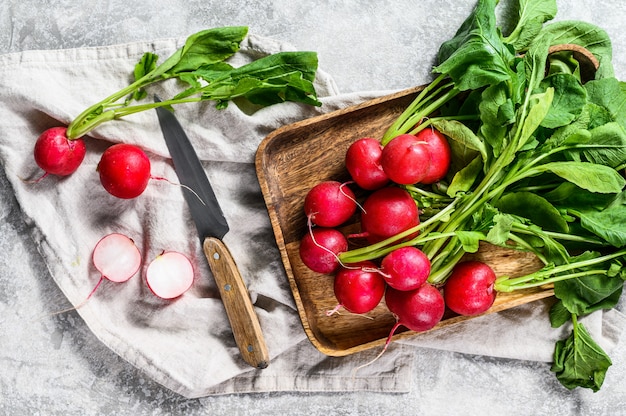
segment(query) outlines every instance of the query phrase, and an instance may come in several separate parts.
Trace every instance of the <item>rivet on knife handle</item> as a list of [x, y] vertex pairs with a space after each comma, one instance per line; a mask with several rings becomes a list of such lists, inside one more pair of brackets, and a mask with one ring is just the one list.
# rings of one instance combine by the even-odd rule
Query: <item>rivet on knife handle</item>
[[244, 281], [241, 276], [234, 260], [227, 247], [220, 239], [209, 237], [204, 240], [203, 247], [204, 252], [219, 289], [235, 339], [244, 360], [253, 367], [260, 368], [266, 368], [269, 363], [269, 356], [258, 319]]

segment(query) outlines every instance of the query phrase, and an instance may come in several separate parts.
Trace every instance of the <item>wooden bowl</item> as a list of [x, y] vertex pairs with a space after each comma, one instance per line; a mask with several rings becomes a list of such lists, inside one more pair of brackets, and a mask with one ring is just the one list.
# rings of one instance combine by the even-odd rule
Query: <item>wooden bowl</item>
[[[384, 344], [395, 320], [383, 302], [375, 309], [364, 316], [343, 312], [328, 317], [326, 313], [338, 304], [333, 292], [333, 277], [313, 272], [302, 263], [299, 256], [299, 243], [307, 228], [303, 207], [303, 201], [308, 190], [320, 181], [331, 180], [347, 181], [349, 177], [344, 165], [345, 152], [351, 143], [361, 137], [380, 138], [387, 128], [416, 96], [423, 86], [410, 89], [279, 128], [266, 137], [259, 146], [256, 156], [257, 173], [283, 263], [305, 332], [315, 347], [324, 354], [332, 356], [343, 356]], [[479, 252], [466, 257], [479, 259], [491, 265], [498, 275], [519, 276], [539, 269], [543, 266], [534, 255], [482, 244]], [[493, 306], [487, 313], [493, 313], [553, 295], [553, 291], [549, 286], [510, 293], [499, 293]], [[432, 331], [471, 318], [459, 316], [448, 310], [443, 319]], [[420, 335], [401, 327], [393, 339]], [[359, 229], [355, 218], [344, 229]]]

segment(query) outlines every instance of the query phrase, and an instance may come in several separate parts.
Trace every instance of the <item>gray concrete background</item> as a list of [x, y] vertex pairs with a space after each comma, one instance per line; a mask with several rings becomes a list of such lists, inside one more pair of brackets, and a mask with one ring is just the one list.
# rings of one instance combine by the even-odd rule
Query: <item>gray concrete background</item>
[[[393, 395], [356, 392], [337, 394], [307, 393], [285, 393], [234, 395], [187, 400], [158, 385], [103, 346], [74, 312], [33, 323], [25, 319], [39, 304], [67, 305], [61, 292], [48, 277], [46, 268], [31, 242], [4, 173], [0, 177], [0, 395], [0, 415], [194, 415], [198, 414], [259, 415], [404, 415], [456, 414], [473, 415], [617, 415], [626, 413], [624, 341], [612, 355], [613, 363], [602, 391], [595, 394], [587, 390], [567, 391], [556, 381], [547, 364], [471, 356], [435, 350], [419, 350], [411, 393]], [[138, 40], [184, 36], [208, 27], [238, 24], [250, 26], [250, 32], [289, 42], [301, 50], [315, 50], [319, 53], [320, 67], [333, 76], [341, 92], [406, 88], [427, 82], [438, 44], [451, 37], [476, 2], [470, 0], [291, 1], [287, 0], [160, 1], [110, 0], [67, 1], [5, 0], [0, 3], [0, 53], [114, 44]], [[614, 65], [619, 79], [626, 79], [626, 36], [622, 29], [626, 6], [623, 1], [558, 0], [558, 19], [577, 19], [595, 23], [607, 30], [614, 43]], [[21, 346], [17, 349], [3, 349], [3, 339]]]

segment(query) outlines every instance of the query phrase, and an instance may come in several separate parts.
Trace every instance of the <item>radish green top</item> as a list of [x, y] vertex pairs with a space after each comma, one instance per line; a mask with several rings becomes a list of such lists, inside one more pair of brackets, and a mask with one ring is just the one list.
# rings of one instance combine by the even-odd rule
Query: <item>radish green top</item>
[[[281, 52], [263, 57], [237, 68], [225, 61], [239, 51], [241, 42], [249, 32], [246, 26], [207, 29], [189, 36], [183, 46], [157, 66], [159, 56], [147, 51], [134, 68], [135, 82], [86, 109], [71, 122], [67, 131], [67, 137], [72, 140], [83, 136], [102, 123], [161, 106], [169, 107], [175, 104], [208, 100], [215, 101], [217, 108], [225, 108], [230, 100], [246, 101], [249, 106], [257, 108], [287, 101], [295, 101], [317, 106], [321, 105], [317, 98], [313, 83], [317, 69], [317, 54], [313, 52]], [[145, 87], [169, 79], [176, 79], [187, 87], [175, 96], [157, 103], [150, 102], [131, 105], [147, 96]]]

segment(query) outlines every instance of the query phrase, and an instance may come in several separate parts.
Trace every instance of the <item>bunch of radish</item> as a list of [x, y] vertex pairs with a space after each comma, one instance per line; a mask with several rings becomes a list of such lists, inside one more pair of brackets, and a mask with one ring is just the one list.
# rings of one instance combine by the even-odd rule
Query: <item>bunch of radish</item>
[[[383, 301], [396, 318], [396, 323], [390, 333], [385, 349], [399, 325], [417, 332], [427, 331], [439, 323], [447, 309], [462, 315], [474, 315], [482, 313], [491, 307], [495, 298], [493, 287], [496, 275], [488, 265], [475, 261], [458, 263], [445, 284], [436, 286], [427, 281], [431, 272], [431, 261], [418, 247], [411, 245], [397, 247], [374, 261], [370, 260], [346, 264], [340, 260], [340, 255], [363, 240], [368, 244], [375, 244], [401, 234], [400, 242], [409, 240], [420, 232], [420, 208], [404, 185], [435, 184], [445, 177], [450, 166], [451, 154], [450, 147], [445, 136], [433, 128], [425, 128], [414, 134], [401, 134], [383, 146], [380, 141], [369, 137], [357, 139], [348, 149], [345, 158], [345, 167], [353, 181], [344, 183], [330, 179], [317, 184], [308, 191], [304, 201], [304, 212], [307, 218], [307, 232], [302, 238], [299, 251], [302, 262], [315, 272], [334, 276], [333, 288], [338, 305], [327, 313], [332, 314], [342, 308], [352, 313], [363, 314], [370, 312]], [[360, 223], [360, 232], [352, 233], [344, 231], [349, 220]], [[355, 197], [357, 193], [363, 196], [361, 202]]]

